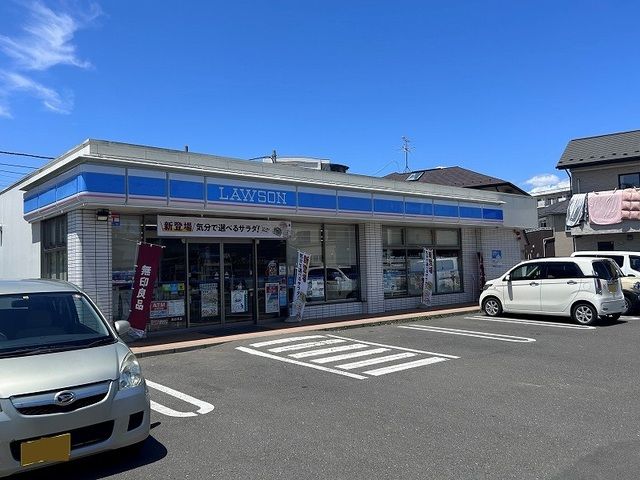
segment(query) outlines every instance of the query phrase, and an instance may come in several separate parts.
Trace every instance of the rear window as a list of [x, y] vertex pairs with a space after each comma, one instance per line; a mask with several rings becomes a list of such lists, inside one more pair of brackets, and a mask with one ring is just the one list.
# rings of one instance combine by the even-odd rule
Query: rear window
[[606, 280], [610, 280], [618, 278], [618, 271], [613, 264], [608, 261], [594, 261], [593, 266], [594, 272], [597, 277]]
[[630, 267], [634, 270], [640, 271], [640, 256], [632, 256], [634, 255], [630, 256]]

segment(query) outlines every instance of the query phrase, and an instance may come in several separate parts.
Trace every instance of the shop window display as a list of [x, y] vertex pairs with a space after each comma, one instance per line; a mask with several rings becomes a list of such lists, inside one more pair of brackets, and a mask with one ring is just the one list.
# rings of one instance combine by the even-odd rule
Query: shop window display
[[132, 286], [134, 276], [137, 250], [137, 245], [141, 238], [142, 233], [141, 226], [141, 218], [137, 216], [129, 216], [121, 215], [118, 224], [112, 224], [112, 286], [113, 310], [112, 317], [114, 321], [128, 319], [130, 311]]
[[[424, 265], [423, 248], [433, 249], [435, 261], [435, 294], [455, 293], [462, 291], [460, 252], [459, 245], [459, 231], [452, 229], [441, 229], [386, 227], [383, 230], [383, 244], [387, 247], [383, 249], [383, 283], [385, 298], [391, 298], [413, 296], [420, 296], [422, 292]], [[446, 249], [439, 248], [440, 245], [450, 247]], [[391, 241], [401, 242], [397, 244], [390, 244]]]

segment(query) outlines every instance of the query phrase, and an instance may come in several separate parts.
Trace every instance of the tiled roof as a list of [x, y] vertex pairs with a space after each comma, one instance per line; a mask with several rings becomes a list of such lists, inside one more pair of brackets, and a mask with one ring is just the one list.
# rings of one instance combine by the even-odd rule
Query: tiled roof
[[584, 165], [590, 165], [606, 163], [612, 163], [631, 160], [635, 157], [640, 157], [640, 130], [624, 132], [584, 138], [574, 139], [569, 142], [555, 168], [561, 169], [578, 168]]
[[538, 217], [544, 217], [552, 215], [557, 215], [566, 214], [568, 204], [569, 200], [563, 200], [565, 201], [558, 202], [548, 206], [539, 208], [538, 211]]
[[517, 193], [528, 195], [528, 194], [510, 182], [494, 177], [486, 175], [467, 169], [457, 166], [452, 167], [447, 167], [423, 170], [416, 170], [412, 172], [402, 173], [392, 173], [385, 176], [385, 178], [401, 181], [406, 181], [411, 174], [423, 172], [416, 182], [468, 188], [486, 189], [499, 186], [510, 187]]

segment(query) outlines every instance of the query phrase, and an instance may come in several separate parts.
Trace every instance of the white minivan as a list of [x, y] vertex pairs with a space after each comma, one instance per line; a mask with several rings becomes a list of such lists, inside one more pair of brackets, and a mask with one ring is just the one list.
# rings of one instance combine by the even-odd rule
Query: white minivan
[[617, 320], [626, 307], [619, 277], [619, 272], [612, 260], [601, 258], [557, 257], [526, 261], [517, 265], [501, 277], [486, 282], [480, 297], [480, 305], [485, 315], [496, 316], [503, 312], [566, 316], [583, 325], [593, 324], [601, 317]]
[[572, 253], [571, 257], [593, 257], [608, 258], [616, 262], [625, 275], [629, 276], [640, 277], [640, 252], [634, 251], [580, 251]]

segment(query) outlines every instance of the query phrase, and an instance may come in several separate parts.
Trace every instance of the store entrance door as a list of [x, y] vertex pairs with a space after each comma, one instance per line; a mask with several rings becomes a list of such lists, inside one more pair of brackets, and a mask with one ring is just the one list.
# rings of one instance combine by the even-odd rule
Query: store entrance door
[[255, 287], [254, 262], [254, 246], [252, 241], [245, 243], [226, 243], [222, 244], [223, 258], [223, 280], [224, 313], [225, 323], [254, 320]]
[[190, 326], [220, 323], [222, 319], [220, 304], [220, 286], [221, 282], [220, 263], [220, 243], [190, 243], [188, 245], [188, 261], [189, 265], [188, 276], [189, 294], [188, 298], [189, 318]]

